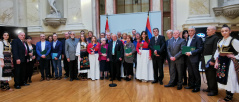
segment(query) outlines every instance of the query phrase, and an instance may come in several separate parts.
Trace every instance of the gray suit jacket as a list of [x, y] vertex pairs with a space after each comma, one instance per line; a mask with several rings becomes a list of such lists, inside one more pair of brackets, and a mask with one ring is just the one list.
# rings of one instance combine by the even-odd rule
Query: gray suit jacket
[[[173, 48], [173, 43], [175, 39], [173, 38], [169, 40], [167, 48], [167, 52], [170, 59], [170, 57], [175, 57], [176, 58], [175, 62], [178, 63], [183, 63], [182, 51], [182, 47], [185, 46], [186, 46], [186, 41], [183, 39], [179, 37], [177, 41], [174, 46]], [[171, 62], [173, 62], [172, 60]]]
[[77, 44], [79, 41], [80, 40], [76, 38], [75, 37], [73, 41], [70, 37], [69, 40], [68, 38], [65, 42], [65, 50], [66, 58], [70, 58], [70, 60], [75, 60], [76, 58], [75, 53], [76, 55], [76, 50]]

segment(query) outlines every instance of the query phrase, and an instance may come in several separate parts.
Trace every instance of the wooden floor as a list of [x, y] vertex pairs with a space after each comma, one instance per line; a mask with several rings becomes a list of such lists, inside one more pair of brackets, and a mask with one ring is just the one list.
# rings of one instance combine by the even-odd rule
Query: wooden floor
[[[216, 102], [218, 98], [225, 96], [225, 90], [219, 90], [219, 96], [210, 96], [212, 97], [207, 96], [207, 93], [201, 91], [197, 93], [193, 93], [189, 90], [183, 88], [182, 90], [177, 90], [176, 87], [170, 88], [166, 88], [162, 85], [142, 82], [135, 80], [128, 82], [122, 80], [121, 82], [115, 81], [118, 86], [110, 89], [109, 85], [110, 81], [108, 80], [104, 80], [90, 81], [92, 80], [84, 81], [76, 81], [70, 82], [69, 79], [55, 80], [46, 81], [40, 82], [40, 74], [33, 75], [33, 83], [29, 86], [24, 86], [19, 90], [15, 89], [11, 92], [7, 91], [0, 91], [0, 102]], [[168, 83], [169, 79], [168, 67], [165, 67], [165, 77], [163, 81], [164, 85]], [[233, 102], [239, 102], [239, 94], [235, 94], [234, 97]], [[202, 81], [202, 89], [207, 87]], [[13, 89], [13, 80], [11, 80], [10, 85]]]

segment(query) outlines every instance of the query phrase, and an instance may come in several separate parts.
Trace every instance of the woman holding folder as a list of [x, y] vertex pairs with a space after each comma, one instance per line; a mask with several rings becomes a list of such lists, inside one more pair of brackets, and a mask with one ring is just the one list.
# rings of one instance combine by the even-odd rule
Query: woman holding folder
[[94, 35], [91, 40], [91, 44], [90, 42], [87, 48], [87, 52], [89, 53], [90, 69], [90, 73], [89, 71], [90, 77], [92, 80], [96, 80], [99, 79], [100, 75], [98, 74], [100, 74], [99, 67], [99, 63], [98, 56], [99, 58], [98, 50], [99, 52], [100, 43], [98, 43], [96, 38]]
[[124, 64], [123, 62], [124, 70], [124, 74], [126, 74], [126, 78], [125, 79], [126, 81], [130, 81], [133, 74], [133, 64], [134, 54], [136, 50], [135, 51], [135, 47], [134, 45], [131, 41], [131, 39], [132, 39], [130, 35], [127, 35], [127, 39], [125, 40], [128, 42], [125, 42], [124, 53], [124, 57], [125, 55], [124, 60]]
[[100, 79], [103, 80], [105, 76], [106, 79], [108, 79], [109, 64], [108, 66], [107, 62], [107, 56], [108, 44], [106, 44], [106, 39], [105, 38], [101, 38], [101, 47], [99, 47], [99, 51], [97, 52], [99, 52], [99, 56], [98, 60], [100, 61]]
[[153, 69], [153, 65], [151, 57], [151, 51], [148, 46], [149, 46], [150, 40], [149, 40], [147, 32], [143, 31], [141, 34], [141, 38], [140, 42], [137, 43], [137, 45], [136, 50], [138, 54], [137, 55], [137, 63], [136, 78], [143, 81], [144, 82], [146, 82], [150, 80], [154, 80]]
[[77, 45], [76, 52], [76, 56], [78, 56], [78, 72], [80, 73], [79, 77], [80, 75], [81, 80], [87, 80], [88, 77], [89, 79], [89, 73], [87, 77], [87, 74], [89, 72], [90, 66], [89, 59], [89, 55], [87, 51], [87, 41], [85, 35], [81, 35], [80, 38], [80, 40]]
[[239, 67], [238, 63], [239, 55], [238, 57], [239, 47], [239, 41], [236, 39], [230, 36], [231, 30], [227, 25], [223, 25], [222, 30], [221, 28], [221, 33], [223, 37], [222, 39], [218, 41], [217, 48], [216, 53], [215, 51], [214, 58], [216, 59], [215, 66], [216, 70], [217, 68], [217, 76], [218, 88], [221, 89], [225, 89], [226, 91], [226, 97], [223, 99], [219, 99], [218, 102], [231, 102], [233, 98], [233, 94], [235, 93], [239, 93], [239, 78], [238, 80], [239, 74]]

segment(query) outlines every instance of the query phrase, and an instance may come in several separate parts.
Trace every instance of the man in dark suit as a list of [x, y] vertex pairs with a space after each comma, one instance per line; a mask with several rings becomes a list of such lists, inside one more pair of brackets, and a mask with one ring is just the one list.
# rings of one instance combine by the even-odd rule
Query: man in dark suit
[[[171, 39], [173, 35], [173, 31], [171, 30], [167, 30], [166, 32], [168, 39], [166, 42], [166, 48], [167, 50], [169, 40]], [[169, 69], [170, 71], [170, 61], [171, 63], [170, 57], [169, 57], [167, 52], [169, 51], [166, 51], [166, 62], [168, 63]]]
[[77, 80], [79, 80], [77, 77], [78, 72], [77, 63], [76, 50], [77, 44], [79, 41], [79, 39], [75, 38], [75, 34], [76, 33], [72, 32], [71, 31], [70, 38], [66, 40], [65, 45], [65, 52], [67, 60], [69, 63], [70, 77], [70, 81]]
[[106, 34], [106, 43], [108, 44], [112, 41], [111, 34]]
[[[159, 36], [159, 32], [158, 28], [155, 28], [153, 29], [154, 37], [153, 36], [150, 40], [149, 48], [151, 49], [152, 55], [151, 53], [153, 62], [154, 76], [154, 81], [151, 83], [157, 83], [159, 81], [161, 85], [163, 85], [163, 81], [162, 81], [164, 77], [163, 66], [165, 55], [165, 48], [166, 46], [165, 41], [165, 37], [160, 35]], [[158, 45], [160, 46], [160, 50], [153, 49], [155, 48], [153, 47], [154, 45]], [[158, 73], [160, 74], [158, 77]]]
[[170, 70], [170, 80], [167, 86], [166, 84], [165, 87], [174, 87], [176, 80], [177, 82], [177, 87], [178, 85], [177, 89], [180, 90], [182, 89], [183, 79], [182, 71], [183, 65], [183, 63], [184, 59], [183, 61], [182, 50], [183, 46], [185, 46], [185, 40], [179, 37], [180, 33], [178, 30], [174, 30], [173, 34], [173, 38], [169, 40], [167, 48], [167, 52], [169, 57], [171, 61]]
[[65, 74], [63, 75], [65, 75], [65, 79], [67, 79], [69, 76], [69, 64], [66, 57], [65, 56], [65, 42], [69, 37], [69, 32], [65, 32], [65, 38], [61, 41], [62, 43], [62, 57], [64, 65]]
[[218, 94], [218, 88], [216, 78], [216, 71], [217, 71], [214, 67], [215, 61], [214, 57], [213, 57], [217, 48], [217, 43], [219, 38], [218, 37], [215, 33], [216, 32], [216, 28], [215, 26], [211, 26], [207, 28], [207, 35], [208, 35], [205, 40], [204, 45], [204, 49], [202, 54], [202, 58], [200, 59], [203, 59], [201, 63], [201, 67], [204, 68], [206, 63], [205, 62], [204, 56], [208, 55], [212, 55], [212, 56], [209, 62], [209, 66], [206, 68], [205, 69], [206, 76], [208, 88], [207, 89], [203, 89], [203, 91], [208, 92], [207, 96], [214, 96]]
[[100, 43], [101, 43], [101, 38], [105, 38], [105, 33], [102, 32], [100, 35], [100, 38], [96, 41]]
[[[53, 63], [55, 73], [55, 77], [53, 79], [55, 80], [56, 79], [60, 80], [62, 77], [62, 73], [61, 58], [62, 48], [62, 44], [59, 40], [58, 42], [57, 34], [53, 34], [53, 41], [51, 43], [51, 54], [53, 58], [51, 58]], [[59, 76], [58, 73], [58, 69], [59, 71]]]
[[49, 76], [50, 78], [50, 71], [48, 65], [49, 59], [50, 61], [50, 56], [49, 56], [51, 49], [50, 42], [46, 41], [45, 38], [45, 34], [40, 34], [40, 37], [41, 41], [37, 42], [36, 46], [37, 58], [38, 62], [39, 60], [40, 65], [41, 77], [40, 81], [41, 81], [45, 80], [45, 76], [47, 81], [51, 80], [50, 79]]
[[187, 58], [187, 60], [188, 64], [187, 62], [189, 76], [188, 87], [184, 87], [187, 89], [193, 89], [192, 92], [196, 92], [200, 91], [201, 81], [200, 73], [199, 70], [199, 66], [200, 56], [203, 49], [203, 43], [201, 38], [194, 34], [196, 33], [195, 27], [189, 27], [188, 31], [189, 33], [189, 37], [187, 41], [186, 46], [191, 47], [195, 47], [195, 50], [190, 52], [186, 52]]
[[14, 74], [15, 75], [14, 78], [14, 83], [15, 81], [14, 87], [17, 89], [21, 89], [22, 84], [24, 86], [30, 85], [25, 83], [27, 83], [25, 78], [26, 72], [26, 66], [28, 54], [29, 51], [28, 46], [25, 42], [25, 34], [24, 32], [20, 32], [18, 35], [18, 38], [13, 40], [12, 42], [12, 46], [13, 62], [15, 71]]
[[111, 81], [115, 79], [115, 77], [119, 80], [117, 81], [121, 81], [121, 76], [120, 78], [121, 73], [121, 69], [120, 71], [121, 66], [121, 62], [124, 56], [124, 50], [122, 42], [119, 40], [117, 40], [117, 35], [113, 34], [112, 36], [112, 40], [114, 41], [109, 42], [108, 49], [107, 57], [107, 61], [110, 61], [111, 65]]

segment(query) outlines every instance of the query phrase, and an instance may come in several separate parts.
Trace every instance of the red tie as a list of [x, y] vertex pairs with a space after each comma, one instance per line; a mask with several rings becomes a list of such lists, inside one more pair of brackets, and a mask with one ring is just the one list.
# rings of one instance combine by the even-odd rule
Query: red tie
[[24, 41], [22, 41], [25, 48], [25, 57], [27, 55], [27, 51]]

